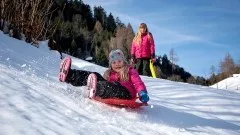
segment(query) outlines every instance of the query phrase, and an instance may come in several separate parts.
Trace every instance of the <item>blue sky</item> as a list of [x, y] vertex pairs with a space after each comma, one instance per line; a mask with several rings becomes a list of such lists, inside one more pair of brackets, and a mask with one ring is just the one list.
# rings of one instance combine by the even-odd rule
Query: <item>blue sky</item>
[[130, 22], [134, 30], [136, 33], [138, 25], [142, 22], [145, 22], [155, 38], [156, 52], [157, 55], [169, 54], [170, 49], [173, 48], [177, 55], [179, 60], [177, 64], [193, 75], [208, 77], [210, 73], [210, 66], [213, 65], [218, 68], [220, 60], [222, 60], [228, 52], [232, 56], [236, 63], [239, 63], [240, 57], [240, 0], [203, 0], [199, 1], [195, 0], [140, 0], [83, 0], [85, 4], [89, 4], [91, 7], [96, 6], [102, 6], [109, 15], [110, 11], [115, 17], [119, 17], [122, 22], [126, 24]]

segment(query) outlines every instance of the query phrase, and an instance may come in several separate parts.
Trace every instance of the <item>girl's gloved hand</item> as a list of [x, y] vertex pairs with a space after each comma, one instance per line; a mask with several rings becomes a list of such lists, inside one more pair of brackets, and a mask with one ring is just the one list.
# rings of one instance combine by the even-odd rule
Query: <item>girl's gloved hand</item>
[[154, 63], [156, 62], [156, 58], [153, 58], [151, 59], [153, 64]]
[[147, 103], [149, 101], [149, 97], [146, 90], [143, 90], [138, 93], [139, 97], [139, 100], [144, 103]]

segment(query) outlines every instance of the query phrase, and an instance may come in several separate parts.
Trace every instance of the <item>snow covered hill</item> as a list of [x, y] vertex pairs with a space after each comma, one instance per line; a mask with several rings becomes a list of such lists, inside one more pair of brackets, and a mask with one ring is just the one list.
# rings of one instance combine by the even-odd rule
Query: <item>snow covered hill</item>
[[240, 74], [234, 74], [233, 76], [225, 79], [211, 86], [213, 88], [221, 89], [232, 90], [236, 92], [240, 92]]
[[[76, 135], [74, 134], [89, 135], [93, 134], [104, 135], [133, 135], [137, 134], [150, 135], [174, 135], [205, 134], [240, 135], [240, 94], [233, 91], [219, 90], [213, 88], [173, 82], [165, 80], [146, 77], [142, 77], [147, 87], [151, 99], [148, 107], [143, 107], [137, 110], [117, 108], [94, 102], [84, 97], [85, 87], [75, 87], [58, 81], [57, 77], [60, 61], [58, 52], [48, 50], [46, 42], [42, 42], [39, 49], [24, 42], [9, 37], [0, 32], [0, 135]], [[103, 74], [105, 68], [87, 62], [79, 59], [73, 58], [73, 68], [85, 70], [96, 71]]]

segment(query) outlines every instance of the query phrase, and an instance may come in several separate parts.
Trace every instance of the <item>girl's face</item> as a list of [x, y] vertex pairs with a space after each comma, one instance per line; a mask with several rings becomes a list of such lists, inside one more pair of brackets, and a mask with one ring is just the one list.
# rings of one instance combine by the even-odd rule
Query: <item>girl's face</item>
[[122, 60], [115, 60], [113, 61], [112, 61], [111, 65], [112, 69], [116, 72], [120, 72], [124, 66], [124, 61]]
[[140, 27], [139, 30], [141, 34], [145, 33], [146, 32], [146, 28], [144, 27]]
[[141, 33], [142, 34], [146, 32], [146, 28], [140, 27], [140, 29], [139, 29]]

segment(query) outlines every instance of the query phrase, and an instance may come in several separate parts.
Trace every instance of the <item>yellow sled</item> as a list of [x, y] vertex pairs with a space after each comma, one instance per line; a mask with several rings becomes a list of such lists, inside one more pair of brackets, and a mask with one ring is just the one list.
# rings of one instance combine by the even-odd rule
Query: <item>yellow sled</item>
[[152, 62], [152, 60], [150, 60], [150, 70], [153, 78], [157, 78], [156, 75], [156, 71], [154, 66]]

